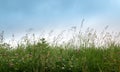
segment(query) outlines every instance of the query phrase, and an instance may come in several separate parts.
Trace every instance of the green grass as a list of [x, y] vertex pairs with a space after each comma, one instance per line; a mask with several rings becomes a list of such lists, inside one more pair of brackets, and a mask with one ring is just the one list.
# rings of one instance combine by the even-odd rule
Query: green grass
[[[119, 46], [120, 35], [116, 35], [116, 37], [114, 38], [108, 33], [100, 33], [102, 34], [98, 36], [96, 32], [93, 31], [88, 29], [88, 31], [83, 34], [84, 33], [79, 33], [73, 36], [73, 38], [66, 43], [60, 44], [55, 43], [51, 44], [46, 41], [44, 37], [36, 42], [30, 42], [30, 41], [26, 36], [25, 40], [23, 40], [25, 43], [18, 44], [15, 48], [8, 46], [10, 45], [5, 45], [3, 41], [3, 37], [1, 40], [0, 49], [0, 72], [120, 72], [120, 44]], [[104, 43], [103, 45], [96, 44], [97, 42]], [[117, 42], [116, 40], [118, 40], [118, 44]], [[76, 44], [77, 42], [77, 46]]]
[[107, 48], [103, 48], [87, 47], [88, 48], [82, 47], [77, 49], [71, 48], [64, 48], [61, 46], [51, 46], [46, 42], [43, 40], [35, 44], [29, 44], [25, 46], [20, 45], [16, 48], [14, 49], [6, 48], [3, 46], [0, 47], [0, 72], [120, 72], [120, 46], [112, 45]]

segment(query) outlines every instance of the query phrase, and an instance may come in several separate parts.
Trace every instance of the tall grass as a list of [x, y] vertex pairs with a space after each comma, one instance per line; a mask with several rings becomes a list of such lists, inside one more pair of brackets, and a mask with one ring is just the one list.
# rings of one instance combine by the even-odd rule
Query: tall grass
[[[31, 41], [31, 37], [30, 40], [27, 35], [24, 38], [15, 48], [11, 47], [10, 45], [3, 42], [3, 36], [1, 36], [0, 53], [0, 72], [120, 72], [120, 35], [118, 34], [112, 35], [109, 33], [104, 31], [101, 33], [97, 33], [95, 30], [91, 29], [88, 28], [86, 32], [79, 31], [76, 33], [74, 29], [74, 36], [73, 34], [72, 39], [68, 40], [68, 41], [61, 44], [57, 44], [56, 42], [50, 43], [45, 39], [47, 38], [41, 38], [36, 41]], [[59, 35], [58, 37], [55, 38], [59, 38]], [[34, 33], [33, 36], [34, 38]]]

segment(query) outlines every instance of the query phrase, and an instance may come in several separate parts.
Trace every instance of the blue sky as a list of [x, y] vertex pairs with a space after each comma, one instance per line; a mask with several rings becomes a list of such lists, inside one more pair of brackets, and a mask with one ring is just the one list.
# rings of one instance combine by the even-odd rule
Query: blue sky
[[[98, 27], [96, 26], [101, 26], [104, 24], [100, 24], [102, 20], [103, 21], [109, 22], [111, 23], [113, 22], [114, 23], [114, 21], [118, 23], [114, 24], [115, 27], [116, 25], [117, 29], [120, 25], [119, 23], [120, 13], [120, 1], [118, 0], [0, 0], [0, 30], [4, 30], [6, 33], [7, 34], [18, 33], [25, 32], [27, 29], [32, 28], [36, 30], [36, 31], [44, 29], [48, 30], [51, 29], [60, 28], [64, 28], [70, 26], [74, 26], [80, 24], [81, 19], [84, 18], [87, 20], [85, 21], [90, 21], [88, 25], [84, 25], [87, 26], [93, 26]], [[95, 22], [99, 24], [94, 24]], [[113, 24], [111, 24], [111, 26], [113, 27]], [[108, 25], [110, 25], [110, 24], [106, 23]], [[113, 21], [111, 22], [109, 21]]]

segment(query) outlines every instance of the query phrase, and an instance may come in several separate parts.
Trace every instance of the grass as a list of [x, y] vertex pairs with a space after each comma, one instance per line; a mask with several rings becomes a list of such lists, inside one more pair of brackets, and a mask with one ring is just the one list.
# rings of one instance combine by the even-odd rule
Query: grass
[[[102, 40], [106, 40], [109, 38], [110, 42], [104, 42], [106, 46], [96, 46], [95, 43], [96, 38], [95, 37], [96, 34], [88, 31], [88, 33], [86, 34], [79, 34], [74, 36], [72, 40], [71, 40], [67, 43], [59, 45], [58, 44], [54, 45], [52, 45], [45, 40], [45, 38], [41, 38], [38, 42], [32, 43], [29, 42], [29, 39], [25, 45], [23, 44], [19, 44], [14, 48], [13, 48], [8, 45], [6, 46], [3, 42], [0, 46], [0, 72], [120, 72], [120, 45], [115, 43], [115, 41], [110, 41], [112, 40], [108, 33], [104, 35], [102, 34], [103, 37], [100, 38], [105, 38]], [[78, 46], [77, 47], [74, 43], [77, 38], [78, 44]], [[107, 37], [104, 37], [105, 36]], [[87, 38], [84, 38], [85, 37]]]

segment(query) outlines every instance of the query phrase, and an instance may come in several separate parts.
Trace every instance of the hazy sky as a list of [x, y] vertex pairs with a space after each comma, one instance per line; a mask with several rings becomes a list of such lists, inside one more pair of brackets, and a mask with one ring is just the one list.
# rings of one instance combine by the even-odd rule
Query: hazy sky
[[70, 26], [79, 26], [81, 20], [84, 18], [86, 19], [86, 24], [83, 26], [88, 27], [86, 26], [95, 27], [101, 27], [107, 25], [109, 25], [115, 29], [119, 29], [120, 25], [120, 4], [120, 0], [0, 0], [0, 30], [4, 30], [7, 34], [18, 33], [25, 32], [27, 29], [32, 28], [37, 31], [38, 30], [46, 29], [46, 30], [59, 28], [58, 29], [64, 28], [63, 29]]

